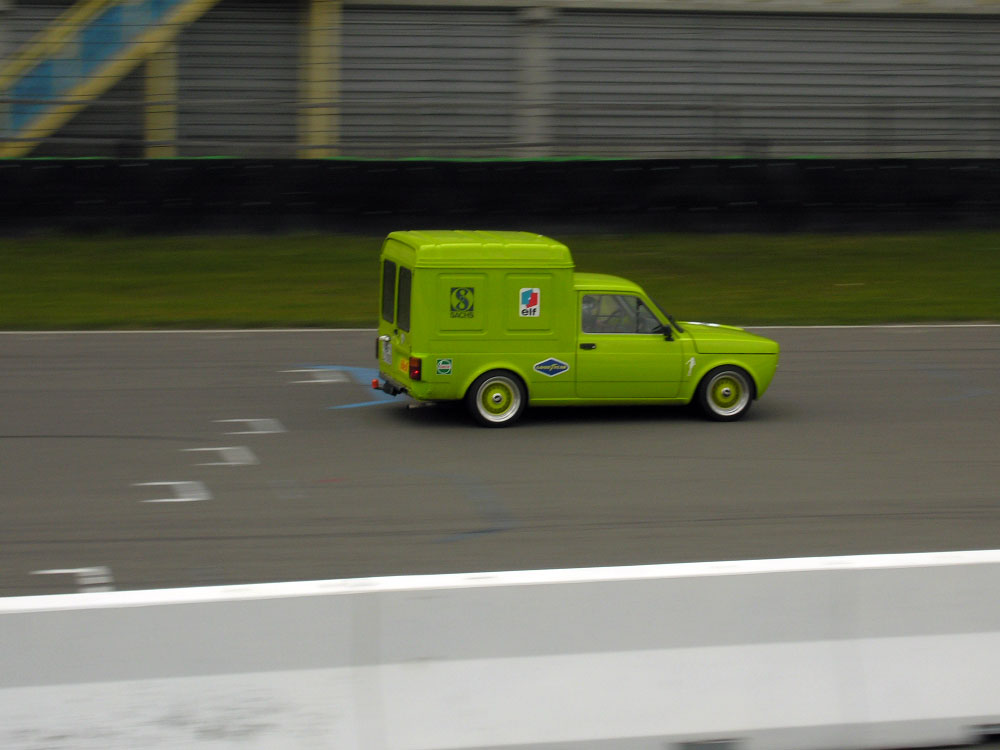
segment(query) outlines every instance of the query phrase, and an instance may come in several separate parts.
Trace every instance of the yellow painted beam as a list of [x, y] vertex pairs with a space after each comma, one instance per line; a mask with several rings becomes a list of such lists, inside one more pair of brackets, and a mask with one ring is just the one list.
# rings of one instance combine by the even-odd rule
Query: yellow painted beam
[[340, 77], [342, 6], [342, 0], [310, 0], [304, 35], [302, 66], [302, 105], [299, 118], [299, 158], [325, 158], [339, 155]]
[[150, 55], [145, 67], [145, 94], [146, 98], [145, 119], [146, 158], [169, 158], [177, 156], [177, 42], [168, 42], [161, 48]]
[[25, 156], [46, 138], [61, 127], [92, 101], [104, 94], [152, 55], [174, 40], [184, 28], [217, 4], [220, 0], [189, 0], [161, 23], [155, 25], [79, 84], [64, 95], [58, 104], [53, 104], [49, 111], [37, 118], [22, 132], [12, 139], [0, 144], [0, 158], [15, 158]]

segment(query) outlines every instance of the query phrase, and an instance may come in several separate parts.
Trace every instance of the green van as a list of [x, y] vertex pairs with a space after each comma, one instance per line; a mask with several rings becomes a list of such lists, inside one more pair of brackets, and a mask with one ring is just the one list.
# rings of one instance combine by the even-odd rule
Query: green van
[[779, 344], [735, 327], [698, 323], [679, 323], [660, 309], [637, 284], [616, 276], [575, 272], [570, 250], [560, 242], [532, 233], [436, 230], [391, 232], [384, 242], [380, 258], [381, 299], [376, 353], [381, 379], [373, 379], [372, 386], [393, 395], [404, 393], [419, 401], [465, 401], [474, 419], [486, 426], [507, 426], [516, 421], [526, 406], [598, 404], [685, 404], [695, 401], [710, 419], [727, 422], [741, 418], [768, 388], [778, 365]]

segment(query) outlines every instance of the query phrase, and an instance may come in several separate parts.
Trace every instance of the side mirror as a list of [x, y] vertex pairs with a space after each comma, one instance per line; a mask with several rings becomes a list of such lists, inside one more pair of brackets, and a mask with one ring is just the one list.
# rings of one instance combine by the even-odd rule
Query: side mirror
[[672, 329], [668, 324], [668, 326], [664, 326], [660, 325], [656, 332], [662, 333], [666, 341], [673, 341], [674, 339]]

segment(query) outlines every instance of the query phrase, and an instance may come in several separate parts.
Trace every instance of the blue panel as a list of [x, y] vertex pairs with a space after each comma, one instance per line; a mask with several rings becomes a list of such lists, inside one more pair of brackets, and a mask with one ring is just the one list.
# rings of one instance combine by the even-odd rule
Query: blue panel
[[150, 18], [155, 22], [162, 20], [165, 15], [176, 7], [181, 4], [182, 0], [146, 0], [150, 11]]
[[93, 72], [99, 65], [119, 51], [125, 45], [125, 35], [123, 27], [123, 6], [114, 6], [99, 15], [80, 31], [80, 50], [81, 74], [85, 76]]
[[[25, 126], [33, 119], [45, 111], [48, 105], [46, 101], [52, 98], [54, 94], [54, 63], [51, 59], [40, 63], [23, 76], [11, 89], [11, 97], [15, 100], [10, 107], [10, 125], [12, 130], [16, 132]], [[18, 102], [17, 99], [44, 100], [36, 102]]]

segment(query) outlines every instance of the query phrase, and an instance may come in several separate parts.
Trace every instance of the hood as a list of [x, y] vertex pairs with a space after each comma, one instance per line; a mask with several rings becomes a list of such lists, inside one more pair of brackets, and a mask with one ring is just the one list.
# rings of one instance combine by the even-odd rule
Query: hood
[[682, 322], [681, 325], [693, 340], [697, 350], [702, 353], [757, 354], [777, 354], [779, 350], [778, 343], [768, 338], [751, 333], [741, 328], [711, 323]]

